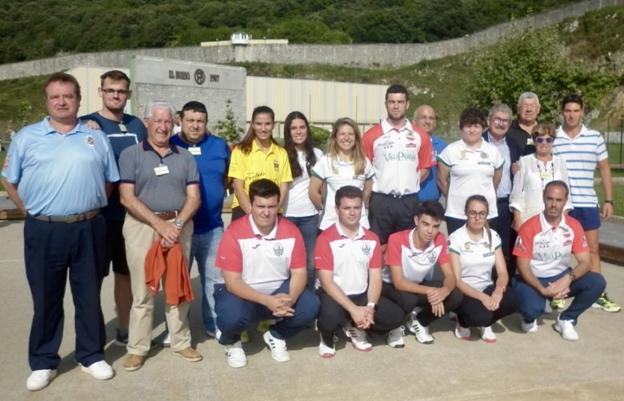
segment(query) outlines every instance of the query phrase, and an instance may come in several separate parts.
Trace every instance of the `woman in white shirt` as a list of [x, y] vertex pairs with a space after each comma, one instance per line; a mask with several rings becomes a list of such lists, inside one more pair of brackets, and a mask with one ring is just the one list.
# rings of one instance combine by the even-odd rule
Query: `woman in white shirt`
[[487, 218], [494, 227], [498, 213], [496, 206], [496, 188], [500, 182], [504, 160], [497, 148], [483, 139], [482, 134], [487, 123], [485, 116], [480, 110], [473, 108], [468, 108], [460, 115], [460, 128], [462, 135], [461, 139], [448, 145], [438, 157], [438, 184], [442, 193], [447, 197], [446, 215], [447, 230], [449, 234], [465, 224], [464, 206], [467, 198], [472, 195], [477, 194], [483, 195], [491, 206]]
[[[553, 143], [556, 136], [556, 131], [554, 125], [550, 123], [539, 123], [534, 129], [532, 135], [536, 150], [534, 154], [523, 156], [520, 160], [520, 170], [514, 175], [513, 187], [510, 197], [510, 207], [513, 212], [513, 229], [518, 232], [520, 225], [531, 217], [543, 211], [544, 207], [542, 196], [543, 190], [548, 183], [555, 180], [561, 180], [569, 186], [568, 173], [565, 160], [552, 153]], [[569, 196], [564, 210], [569, 210], [573, 209], [570, 197]]]
[[[335, 194], [338, 189], [347, 185], [355, 186], [363, 191], [364, 203], [360, 224], [365, 228], [370, 228], [367, 210], [372, 187], [372, 180], [374, 172], [370, 163], [363, 153], [361, 137], [357, 124], [351, 118], [340, 118], [335, 122], [327, 147], [327, 153], [317, 162], [312, 171], [309, 188], [309, 197], [316, 207], [323, 212], [319, 229], [324, 230], [338, 221], [335, 206]], [[325, 183], [325, 190], [322, 189]]]
[[[513, 288], [507, 287], [508, 277], [504, 257], [502, 252], [500, 238], [496, 232], [488, 227], [487, 218], [489, 212], [488, 203], [485, 197], [481, 195], [471, 195], [465, 203], [465, 214], [468, 218], [466, 224], [452, 233], [449, 237], [449, 247], [451, 263], [456, 279], [456, 286], [464, 295], [461, 303], [457, 310], [457, 323], [455, 331], [456, 338], [468, 340], [471, 336], [470, 327], [479, 327], [481, 339], [485, 342], [493, 344], [496, 340], [496, 336], [491, 327], [496, 321], [518, 310], [519, 300]], [[496, 274], [492, 274], [494, 266]]]
[[308, 275], [307, 288], [313, 289], [315, 281], [315, 272], [313, 260], [313, 255], [318, 229], [318, 210], [308, 196], [311, 169], [322, 156], [322, 151], [314, 146], [308, 120], [301, 112], [293, 111], [286, 117], [284, 125], [284, 147], [288, 155], [293, 180], [289, 185], [288, 196], [285, 203], [285, 217], [298, 227], [303, 237], [307, 256], [307, 269]]

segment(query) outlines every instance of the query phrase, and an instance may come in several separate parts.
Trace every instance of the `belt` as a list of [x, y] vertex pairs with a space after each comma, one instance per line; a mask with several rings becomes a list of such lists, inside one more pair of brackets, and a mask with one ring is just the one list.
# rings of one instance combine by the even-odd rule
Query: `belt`
[[155, 214], [159, 217], [164, 220], [171, 220], [176, 218], [178, 213], [177, 211], [163, 211], [161, 212], [155, 212]]
[[504, 197], [499, 197], [497, 198], [497, 202], [508, 202], [510, 198], [510, 196], [506, 196]]
[[94, 209], [84, 213], [64, 216], [55, 216], [35, 215], [31, 216], [38, 220], [52, 223], [52, 222], [75, 223], [90, 220], [99, 215], [100, 209]]
[[407, 197], [415, 196], [417, 195], [416, 191], [415, 193], [401, 194], [389, 193], [373, 192], [373, 194], [378, 195], [380, 195], [386, 197], [390, 197], [396, 199], [402, 199], [400, 198]]

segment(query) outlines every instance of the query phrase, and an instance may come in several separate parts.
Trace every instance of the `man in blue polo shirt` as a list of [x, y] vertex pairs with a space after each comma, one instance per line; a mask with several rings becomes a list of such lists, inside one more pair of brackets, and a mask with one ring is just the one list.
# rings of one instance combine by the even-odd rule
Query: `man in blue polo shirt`
[[216, 315], [214, 311], [214, 284], [219, 281], [221, 273], [214, 265], [217, 248], [222, 237], [224, 224], [221, 216], [225, 192], [230, 154], [229, 148], [225, 140], [212, 134], [207, 128], [208, 117], [205, 105], [197, 101], [190, 101], [182, 107], [181, 132], [170, 140], [173, 144], [186, 148], [195, 158], [200, 178], [201, 200], [201, 205], [194, 217], [194, 230], [191, 249], [190, 261], [197, 260], [202, 290], [202, 319], [207, 335], [211, 337], [216, 337]]
[[[108, 137], [117, 161], [123, 149], [145, 140], [147, 133], [144, 123], [137, 117], [124, 113], [125, 106], [131, 95], [130, 80], [126, 74], [118, 70], [110, 70], [100, 76], [101, 85], [98, 91], [102, 101], [102, 107], [99, 111], [80, 117], [84, 121], [95, 121]], [[101, 211], [106, 221], [106, 234], [107, 266], [112, 262], [114, 275], [114, 295], [118, 320], [118, 326], [114, 343], [120, 346], [126, 346], [128, 337], [128, 327], [130, 308], [132, 304], [132, 296], [129, 273], [122, 230], [125, 212], [120, 203], [118, 186], [115, 185], [109, 199], [109, 205]]]
[[[428, 133], [431, 139], [432, 147], [432, 163], [435, 163], [438, 155], [442, 152], [447, 145], [446, 141], [433, 134], [437, 126], [437, 115], [434, 109], [428, 105], [421, 105], [415, 110], [413, 123]], [[421, 184], [420, 190], [417, 196], [420, 202], [428, 200], [438, 201], [441, 194], [437, 185], [438, 167], [434, 164], [429, 170], [429, 174]]]
[[105, 329], [100, 302], [101, 283], [106, 271], [104, 239], [105, 235], [105, 222], [99, 210], [107, 204], [107, 183], [119, 181], [119, 176], [111, 146], [103, 132], [89, 128], [76, 119], [81, 98], [79, 84], [73, 76], [65, 73], [55, 73], [49, 77], [44, 87], [46, 106], [49, 115], [40, 122], [24, 127], [13, 140], [2, 171], [2, 182], [11, 200], [27, 215], [24, 227], [26, 273], [33, 300], [34, 310], [29, 342], [29, 363], [32, 370], [26, 384], [28, 390], [35, 391], [45, 388], [55, 376], [60, 362], [59, 349], [63, 334], [63, 301], [68, 272], [75, 307], [76, 359], [83, 370], [100, 380], [113, 378], [114, 371], [104, 359]]

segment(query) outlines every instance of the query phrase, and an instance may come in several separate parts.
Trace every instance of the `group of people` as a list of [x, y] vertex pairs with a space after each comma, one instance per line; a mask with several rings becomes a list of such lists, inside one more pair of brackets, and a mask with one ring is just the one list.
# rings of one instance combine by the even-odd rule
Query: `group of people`
[[[167, 102], [148, 103], [143, 121], [123, 112], [131, 93], [129, 77], [115, 69], [100, 76], [101, 110], [79, 118], [80, 87], [73, 75], [53, 73], [43, 87], [49, 116], [22, 129], [13, 139], [2, 172], [2, 181], [12, 201], [27, 214], [24, 229], [26, 272], [35, 307], [29, 342], [28, 390], [42, 390], [56, 375], [63, 330], [63, 297], [68, 271], [76, 312], [76, 360], [84, 371], [103, 381], [115, 375], [103, 356], [106, 337], [100, 301], [100, 287], [112, 264], [118, 325], [114, 342], [127, 348], [123, 369], [134, 372], [143, 366], [153, 341], [154, 297], [163, 286], [167, 332], [165, 343], [177, 356], [194, 363], [203, 357], [191, 344], [189, 308], [194, 296], [188, 273], [196, 261], [201, 285], [202, 321], [206, 334], [224, 345], [228, 366], [242, 367], [248, 364], [243, 345], [249, 325], [258, 323], [274, 361], [289, 361], [286, 339], [316, 324], [321, 358], [334, 358], [336, 333], [342, 330], [357, 351], [371, 351], [368, 332], [385, 334], [388, 346], [403, 348], [405, 326], [422, 345], [435, 342], [428, 329], [435, 320], [453, 313], [456, 337], [470, 340], [473, 327], [484, 342], [496, 342], [492, 324], [507, 315], [520, 311], [522, 331], [537, 331], [537, 318], [549, 308], [563, 309], [569, 296], [575, 299], [559, 313], [553, 327], [566, 341], [579, 339], [575, 328], [579, 315], [593, 305], [614, 313], [621, 308], [607, 297], [598, 254], [598, 226], [614, 212], [607, 151], [601, 134], [582, 125], [583, 99], [573, 94], [562, 101], [563, 124], [557, 129], [550, 123], [538, 122], [539, 100], [531, 91], [520, 95], [516, 122], [508, 105], [494, 104], [487, 117], [476, 108], [465, 109], [460, 118], [461, 139], [448, 145], [434, 133], [438, 116], [429, 105], [417, 107], [413, 122], [406, 118], [410, 97], [404, 85], [390, 85], [385, 98], [387, 117], [361, 135], [358, 124], [350, 118], [337, 119], [324, 152], [315, 147], [307, 117], [296, 111], [285, 118], [283, 147], [273, 137], [275, 115], [267, 105], [254, 108], [248, 132], [233, 148], [207, 129], [208, 111], [198, 100], [185, 103], [180, 113], [180, 133], [173, 135], [175, 111]], [[231, 223], [225, 230], [222, 213], [225, 191], [230, 184], [234, 192]], [[598, 166], [606, 199], [601, 212], [593, 186], [593, 172]], [[442, 233], [445, 222], [449, 239]]]

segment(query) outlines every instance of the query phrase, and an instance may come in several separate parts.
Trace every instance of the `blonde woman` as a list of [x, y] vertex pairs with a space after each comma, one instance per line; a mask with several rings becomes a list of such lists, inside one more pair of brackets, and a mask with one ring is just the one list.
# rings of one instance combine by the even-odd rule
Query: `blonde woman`
[[360, 132], [356, 123], [351, 118], [341, 118], [336, 121], [328, 142], [326, 155], [320, 158], [312, 170], [312, 175], [309, 186], [309, 198], [322, 213], [319, 229], [323, 230], [337, 222], [334, 197], [337, 190], [342, 187], [348, 185], [355, 186], [363, 191], [364, 201], [364, 206], [360, 223], [365, 229], [370, 227], [366, 211], [372, 188], [372, 179], [374, 175], [371, 163], [364, 156]]

